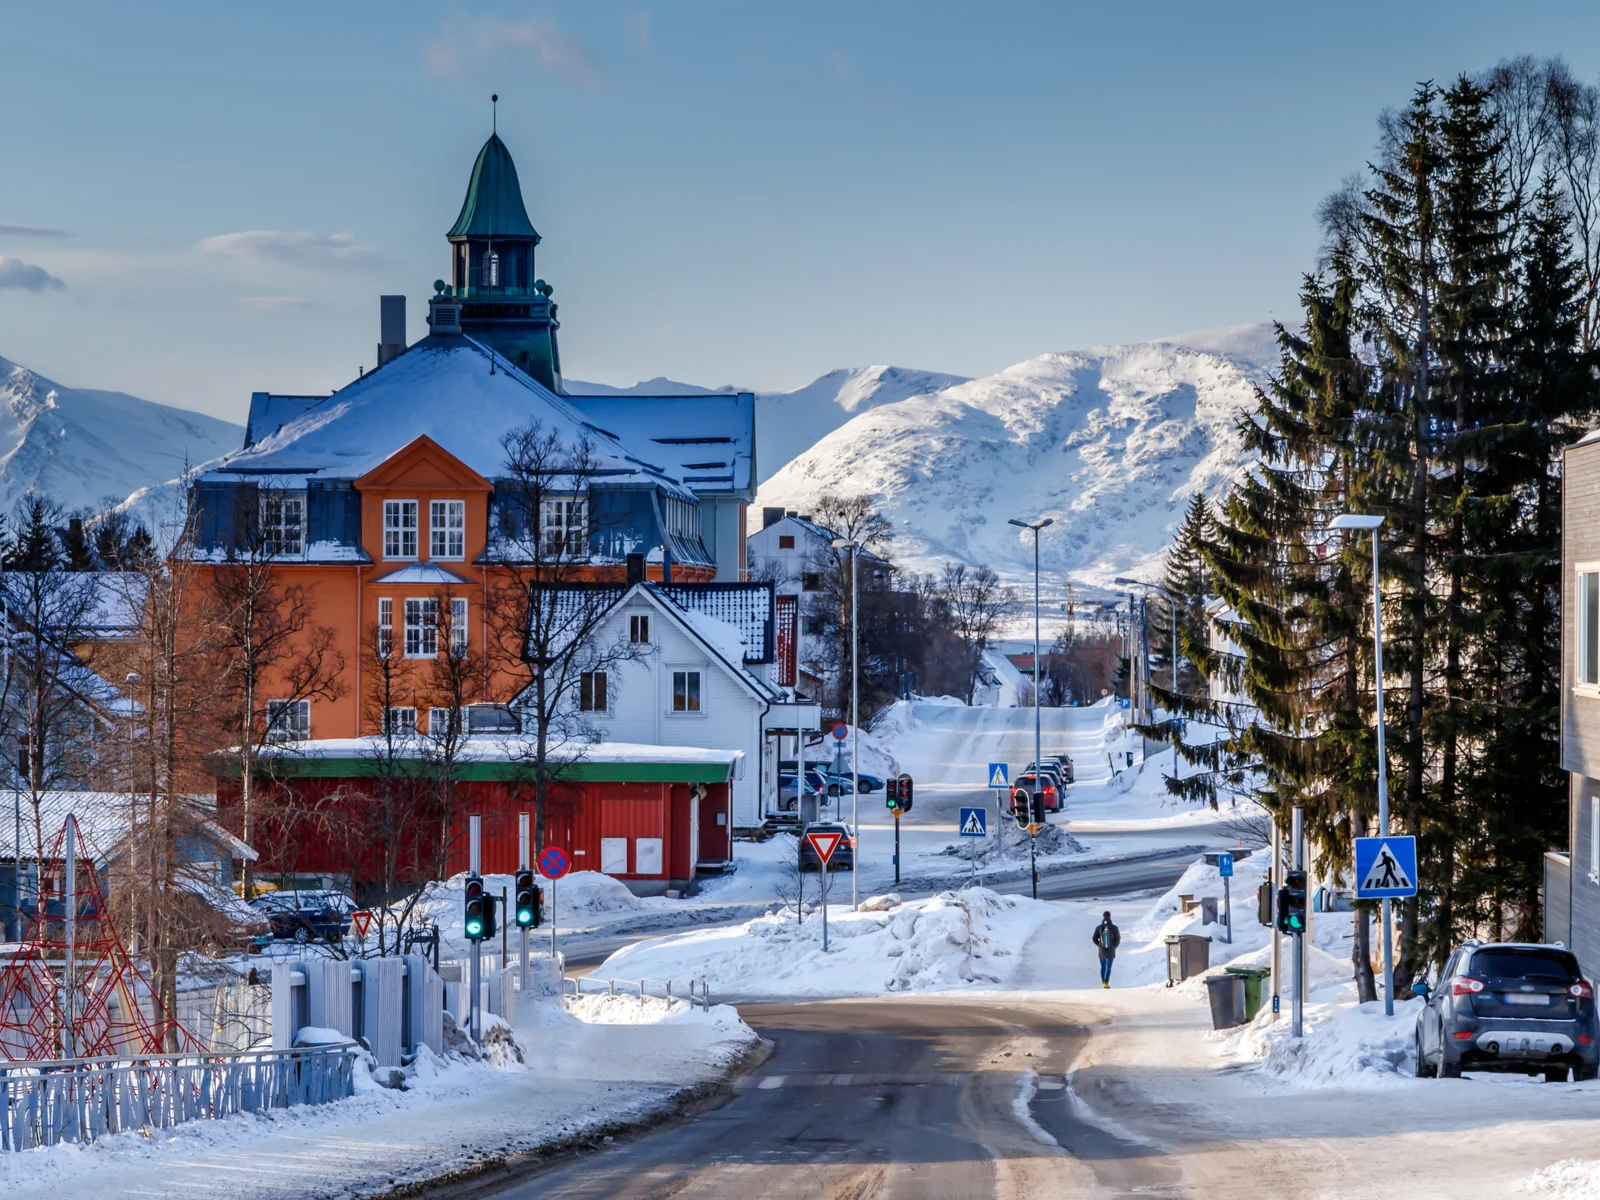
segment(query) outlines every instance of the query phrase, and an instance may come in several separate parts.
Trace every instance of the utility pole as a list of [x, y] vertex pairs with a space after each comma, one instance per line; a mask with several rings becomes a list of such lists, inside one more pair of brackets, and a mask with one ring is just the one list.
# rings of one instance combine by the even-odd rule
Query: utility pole
[[1281, 935], [1277, 920], [1277, 895], [1283, 879], [1281, 832], [1275, 813], [1271, 817], [1271, 861], [1267, 879], [1269, 892], [1271, 924], [1271, 984], [1272, 1010], [1275, 1020], [1280, 1010], [1281, 978], [1281, 964], [1280, 957]]
[[[529, 871], [531, 867], [530, 858], [530, 813], [520, 812], [518, 818], [519, 844], [519, 873]], [[525, 993], [530, 987], [530, 928], [522, 925], [521, 934], [520, 986]]]
[[[835, 539], [832, 544], [837, 549], [849, 548], [850, 552], [852, 649], [851, 648], [852, 685], [851, 720], [852, 828], [856, 843], [853, 849], [851, 870], [852, 880], [852, 909], [859, 909], [858, 865], [861, 853], [859, 815], [859, 742], [860, 728], [859, 705], [859, 674], [858, 543], [849, 539]], [[898, 873], [898, 826], [897, 822], [896, 868]], [[800, 764], [803, 776], [804, 762]]]

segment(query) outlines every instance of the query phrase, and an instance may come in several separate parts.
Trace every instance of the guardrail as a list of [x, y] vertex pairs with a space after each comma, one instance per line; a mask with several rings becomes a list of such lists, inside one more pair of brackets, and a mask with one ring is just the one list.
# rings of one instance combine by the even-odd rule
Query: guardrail
[[[617, 988], [632, 989], [641, 1002], [650, 993], [647, 985], [655, 985], [663, 990], [660, 994], [667, 999], [687, 999], [691, 1005], [698, 1002], [704, 1010], [708, 1011], [710, 1006], [709, 987], [704, 979], [692, 979], [686, 980], [642, 978], [635, 980], [594, 980], [586, 976], [563, 978], [563, 999], [567, 994], [567, 984], [572, 986], [571, 994], [575, 998], [585, 994], [582, 987], [586, 983], [592, 983], [596, 988], [587, 994], [598, 995], [602, 986], [610, 997], [617, 996]], [[675, 985], [680, 989], [680, 994], [675, 996], [673, 989]]]
[[355, 1043], [280, 1050], [247, 1051], [225, 1054], [181, 1055], [29, 1061], [0, 1060], [0, 1151], [21, 1150], [67, 1142], [89, 1142], [110, 1134], [146, 1128], [164, 1128], [188, 1121], [340, 1100], [353, 1094]]

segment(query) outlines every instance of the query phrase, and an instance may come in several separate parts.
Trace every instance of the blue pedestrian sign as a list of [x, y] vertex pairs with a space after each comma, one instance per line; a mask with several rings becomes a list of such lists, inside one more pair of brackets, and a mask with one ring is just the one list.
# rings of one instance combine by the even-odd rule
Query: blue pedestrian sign
[[1355, 838], [1355, 898], [1398, 898], [1417, 895], [1417, 859], [1415, 838], [1408, 836]]
[[963, 837], [986, 837], [986, 809], [979, 807], [962, 807], [960, 811], [960, 820], [959, 835]]
[[1007, 763], [989, 763], [988, 768], [988, 786], [996, 789], [1009, 787], [1009, 768]]
[[1234, 873], [1234, 864], [1233, 855], [1226, 853], [1218, 854], [1218, 868], [1220, 877], [1225, 878], [1232, 877]]

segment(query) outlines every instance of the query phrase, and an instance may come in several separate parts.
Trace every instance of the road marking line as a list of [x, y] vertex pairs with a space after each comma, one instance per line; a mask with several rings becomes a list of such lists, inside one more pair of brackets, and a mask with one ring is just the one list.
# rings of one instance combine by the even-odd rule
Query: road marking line
[[761, 1090], [768, 1090], [781, 1087], [786, 1077], [783, 1075], [772, 1075], [762, 1079], [758, 1085]]

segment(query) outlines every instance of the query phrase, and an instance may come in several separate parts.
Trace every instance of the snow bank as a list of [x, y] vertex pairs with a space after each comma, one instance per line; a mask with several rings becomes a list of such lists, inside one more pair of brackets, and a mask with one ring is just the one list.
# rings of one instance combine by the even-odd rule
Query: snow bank
[[[631, 915], [651, 907], [615, 878], [596, 871], [574, 871], [558, 881], [556, 895], [558, 924], [564, 929], [576, 921], [585, 920], [600, 923]], [[464, 905], [465, 873], [428, 885], [415, 910], [417, 921], [436, 923], [447, 937], [458, 932]], [[487, 892], [497, 896], [503, 888], [509, 900], [514, 894], [514, 876], [492, 874], [483, 876]], [[543, 892], [547, 919], [549, 914], [551, 881], [535, 873], [535, 881]]]
[[1037, 928], [1060, 913], [1049, 904], [977, 888], [943, 892], [928, 899], [873, 911], [852, 912], [842, 906], [829, 906], [830, 951], [823, 954], [821, 914], [811, 914], [799, 925], [792, 916], [771, 914], [737, 926], [689, 932], [638, 943], [615, 953], [592, 976], [597, 979], [704, 978], [714, 993], [746, 995], [865, 995], [905, 991], [931, 991], [1007, 983], [1017, 970], [1019, 951]]
[[1304, 1013], [1305, 1037], [1292, 1039], [1287, 1011], [1274, 1023], [1269, 1009], [1230, 1037], [1232, 1051], [1239, 1057], [1259, 1060], [1262, 1071], [1281, 1080], [1304, 1086], [1366, 1086], [1415, 1077], [1413, 1036], [1421, 999], [1396, 1002], [1394, 1018], [1386, 1017], [1382, 1000], [1358, 1004], [1340, 1001], [1307, 1004]]

